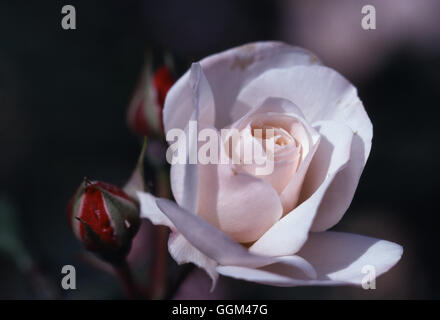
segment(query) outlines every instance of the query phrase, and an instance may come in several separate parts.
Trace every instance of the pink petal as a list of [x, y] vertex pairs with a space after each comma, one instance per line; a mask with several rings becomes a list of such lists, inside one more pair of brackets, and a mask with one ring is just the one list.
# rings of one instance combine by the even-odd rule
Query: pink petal
[[[355, 134], [352, 144], [350, 160], [345, 169], [338, 173], [324, 198], [322, 208], [318, 214], [317, 221], [312, 230], [317, 231], [326, 230], [338, 222], [345, 212], [350, 204], [371, 148], [372, 126], [364, 107], [358, 97], [356, 88], [337, 72], [327, 67], [314, 65], [316, 66], [294, 66], [289, 69], [274, 69], [262, 74], [243, 89], [238, 98], [239, 102], [245, 101], [249, 105], [257, 105], [263, 102], [268, 97], [279, 97], [294, 101], [304, 114], [306, 119], [312, 123], [323, 120], [332, 120], [346, 124]], [[277, 83], [276, 87], [272, 83]], [[325, 219], [320, 218], [325, 215]]]
[[[260, 103], [262, 104], [251, 110], [244, 116], [231, 126], [233, 128], [242, 128], [248, 120], [260, 115], [270, 118], [279, 115], [285, 116], [300, 123], [301, 128], [296, 128], [292, 134], [301, 143], [303, 151], [303, 158], [296, 172], [287, 183], [283, 185], [280, 196], [284, 212], [289, 212], [296, 206], [299, 199], [302, 184], [310, 163], [313, 157], [319, 143], [319, 134], [314, 128], [309, 125], [301, 111], [293, 102], [282, 98], [269, 97]], [[263, 177], [267, 181], [271, 177]], [[274, 171], [273, 176], [278, 172]]]
[[[278, 255], [288, 255], [295, 254], [307, 240], [307, 236], [324, 197], [337, 173], [344, 168], [349, 159], [352, 138], [353, 134], [348, 126], [331, 121], [322, 121], [317, 128], [321, 135], [321, 141], [313, 159], [317, 159], [314, 168], [309, 168], [310, 174], [309, 185], [304, 185], [304, 190], [313, 190], [313, 193], [306, 198], [301, 204], [285, 216], [272, 227], [258, 240], [250, 247], [250, 251], [261, 254], [277, 256]], [[317, 183], [312, 185], [312, 181]]]
[[360, 286], [367, 275], [364, 266], [373, 266], [377, 277], [386, 272], [400, 260], [403, 250], [400, 245], [383, 240], [353, 234], [334, 232], [323, 232], [321, 233], [312, 233], [304, 246], [298, 254], [311, 264], [317, 272], [317, 279], [305, 279], [300, 277], [292, 270], [285, 266], [281, 268], [275, 265], [271, 265], [261, 268], [252, 268], [232, 266], [225, 267], [220, 266], [216, 269], [220, 274], [238, 279], [276, 286], [345, 285], [349, 284]]
[[227, 234], [236, 241], [245, 243], [254, 241], [267, 231], [282, 216], [282, 207], [278, 195], [271, 185], [261, 179], [242, 172], [236, 172], [232, 170], [230, 165], [220, 165], [203, 165], [199, 167], [200, 173], [200, 185], [201, 185], [199, 202], [198, 215]]

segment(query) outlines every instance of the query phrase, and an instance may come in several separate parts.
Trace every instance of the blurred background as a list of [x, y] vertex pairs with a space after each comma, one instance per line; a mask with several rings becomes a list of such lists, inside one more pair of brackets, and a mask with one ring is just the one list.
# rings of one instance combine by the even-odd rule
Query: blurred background
[[[167, 50], [175, 56], [177, 71], [180, 75], [191, 63], [209, 54], [251, 41], [262, 40], [280, 40], [310, 49], [327, 65], [336, 69], [355, 84], [374, 126], [373, 147], [353, 202], [344, 218], [334, 229], [386, 239], [401, 244], [405, 249], [402, 259], [391, 271], [378, 279], [376, 291], [345, 287], [276, 288], [221, 278], [215, 293], [209, 294], [209, 278], [201, 271], [192, 271], [176, 294], [176, 298], [343, 299], [411, 299], [440, 298], [440, 259], [438, 255], [439, 196], [438, 169], [440, 131], [438, 126], [440, 93], [440, 2], [435, 0], [394, 0], [274, 1], [230, 0], [152, 1], [0, 1], [0, 299], [83, 299], [124, 298], [116, 278], [91, 266], [67, 224], [65, 209], [67, 202], [85, 175], [121, 186], [130, 175], [139, 151], [139, 139], [131, 133], [126, 124], [126, 110], [140, 76], [147, 48], [161, 52]], [[62, 265], [75, 265], [77, 273], [77, 290], [61, 290]], [[367, 4], [375, 5], [377, 29], [366, 31], [361, 28], [361, 7]], [[76, 6], [77, 30], [61, 29], [61, 8], [68, 4]], [[171, 279], [183, 269], [170, 260]], [[142, 237], [148, 243], [151, 226], [144, 222]], [[146, 266], [150, 263], [148, 254], [144, 254]], [[151, 168], [146, 175], [155, 175]]]

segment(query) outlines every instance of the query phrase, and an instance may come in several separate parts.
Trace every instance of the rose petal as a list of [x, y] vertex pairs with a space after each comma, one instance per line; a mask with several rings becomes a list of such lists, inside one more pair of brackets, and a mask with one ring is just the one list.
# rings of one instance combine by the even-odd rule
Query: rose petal
[[336, 285], [352, 284], [360, 286], [370, 269], [364, 269], [365, 265], [374, 267], [376, 277], [386, 272], [400, 260], [403, 250], [400, 245], [383, 240], [353, 234], [334, 232], [323, 232], [321, 233], [312, 233], [304, 246], [298, 254], [311, 264], [317, 272], [317, 279], [300, 279], [294, 272], [290, 273], [286, 267], [282, 268], [272, 265], [256, 269], [233, 266], [224, 267], [220, 266], [216, 268], [220, 274], [231, 277], [259, 283], [280, 286]]
[[275, 223], [281, 216], [283, 211], [279, 197], [275, 190], [266, 181], [248, 174], [234, 171], [230, 165], [224, 164], [209, 164], [199, 166], [200, 174], [200, 185], [204, 187], [200, 189], [200, 194], [198, 211], [198, 215], [227, 234], [235, 240], [243, 243], [255, 241]]
[[[277, 286], [290, 286], [299, 285], [304, 281], [314, 281], [311, 279], [316, 279], [317, 275], [313, 267], [304, 259], [298, 256], [286, 256], [278, 258], [285, 262], [289, 261], [291, 263], [279, 263], [254, 269], [252, 268], [232, 266], [219, 266], [216, 268], [217, 272], [223, 275], [238, 279], [241, 279], [258, 283]], [[304, 270], [310, 270], [312, 277], [307, 277], [303, 271]]]
[[200, 114], [204, 114], [202, 120], [208, 125], [214, 125], [215, 119], [215, 105], [212, 90], [203, 70], [199, 63], [193, 63], [190, 69], [171, 87], [166, 96], [163, 111], [163, 117], [165, 133], [174, 128], [185, 129], [191, 117], [194, 110], [195, 102], [198, 100], [200, 107]]
[[[171, 228], [176, 231], [169, 243], [169, 249], [171, 254], [176, 260], [179, 263], [191, 262], [205, 269], [214, 281], [216, 280], [216, 275], [213, 270], [214, 261], [222, 265], [243, 266], [252, 268], [268, 266], [272, 264], [276, 265], [280, 268], [288, 267], [301, 277], [312, 279], [316, 278], [316, 272], [313, 267], [306, 261], [299, 257], [272, 257], [256, 255], [251, 253], [242, 246], [235, 242], [222, 232], [194, 214], [187, 211], [179, 207], [171, 201], [164, 199], [155, 198], [147, 193], [138, 192], [138, 195], [141, 200], [141, 205], [142, 217], [153, 218], [158, 222], [157, 217], [162, 217], [156, 212], [147, 215], [146, 211], [160, 211], [170, 219], [168, 221], [161, 218], [160, 222], [172, 221]], [[150, 202], [154, 198], [157, 206], [152, 205]]]
[[218, 263], [200, 252], [200, 251], [189, 243], [176, 229], [171, 221], [162, 212], [156, 205], [156, 198], [151, 194], [144, 192], [138, 192], [138, 197], [140, 201], [141, 209], [141, 217], [149, 219], [154, 225], [164, 225], [170, 227], [173, 231], [170, 235], [168, 242], [169, 253], [178, 264], [192, 263], [201, 268], [203, 268], [212, 279], [212, 291], [215, 286], [217, 281], [218, 275], [217, 271], [215, 269]]
[[270, 119], [271, 116], [275, 116], [282, 115], [290, 117], [298, 121], [306, 131], [304, 132], [297, 129], [296, 136], [305, 149], [304, 151], [305, 157], [309, 151], [319, 140], [319, 135], [316, 131], [305, 118], [302, 112], [298, 106], [290, 100], [277, 97], [268, 97], [254, 108], [250, 110], [243, 116], [230, 126], [232, 128], [242, 129], [253, 117], [260, 115], [265, 115]]
[[189, 75], [189, 83], [192, 90], [191, 96], [193, 108], [190, 120], [197, 121], [197, 126], [196, 130], [191, 130], [189, 123], [185, 126], [185, 136], [189, 139], [180, 142], [187, 144], [186, 164], [177, 163], [172, 165], [170, 176], [171, 188], [174, 196], [178, 204], [192, 212], [196, 212], [198, 201], [198, 186], [199, 180], [198, 165], [190, 162], [190, 155], [195, 148], [195, 155], [198, 149], [198, 133], [202, 126], [205, 126], [214, 121], [214, 103], [212, 94], [208, 83], [201, 67], [199, 63], [193, 63]]
[[[338, 222], [345, 212], [350, 204], [371, 148], [372, 126], [364, 107], [358, 97], [356, 88], [337, 72], [327, 67], [314, 65], [316, 66], [294, 66], [289, 69], [273, 69], [262, 74], [243, 89], [238, 98], [240, 102], [245, 100], [247, 105], [258, 105], [270, 96], [281, 97], [292, 101], [299, 106], [308, 121], [312, 123], [322, 120], [334, 120], [345, 124], [350, 127], [355, 134], [352, 144], [350, 160], [345, 169], [337, 174], [323, 201], [323, 210], [319, 212], [316, 224], [313, 227], [312, 231], [320, 231], [328, 229]], [[274, 86], [273, 83], [284, 84]], [[320, 218], [325, 215], [325, 219]]]
[[188, 242], [180, 233], [176, 231], [171, 233], [168, 243], [169, 253], [178, 264], [192, 263], [201, 268], [205, 270], [212, 280], [211, 293], [215, 287], [218, 278], [218, 274], [216, 270], [218, 263], [210, 258], [203, 254]]
[[294, 208], [298, 201], [303, 181], [320, 139], [319, 134], [313, 127], [309, 125], [301, 111], [293, 102], [282, 98], [269, 97], [262, 102], [259, 106], [251, 110], [244, 116], [238, 120], [230, 127], [235, 128], [243, 128], [247, 122], [254, 117], [260, 115], [266, 115], [269, 120], [271, 116], [283, 115], [299, 121], [301, 128], [295, 128], [295, 138], [299, 139], [303, 149], [303, 158], [294, 176], [287, 185], [284, 185], [280, 196], [284, 212], [288, 212]]
[[[342, 124], [337, 123], [333, 121], [324, 121], [319, 123], [318, 127], [321, 135], [321, 140], [318, 149], [319, 154], [315, 154], [314, 158], [318, 159], [312, 172], [316, 174], [316, 178], [311, 180], [320, 182], [319, 187], [303, 202], [274, 225], [258, 240], [249, 248], [251, 252], [267, 255], [288, 255], [295, 254], [307, 240], [307, 236], [316, 214], [327, 191], [337, 173], [344, 168], [349, 159], [352, 138], [353, 134], [350, 128]], [[324, 181], [320, 180], [325, 172]], [[311, 178], [315, 178], [312, 174]]]
[[[273, 97], [269, 96], [258, 104], [256, 105], [244, 115], [240, 118], [235, 121], [230, 127], [237, 128], [243, 128], [244, 124], [251, 116], [259, 114], [275, 113], [280, 114], [288, 115], [297, 119], [298, 119], [306, 125], [308, 123], [305, 119], [304, 115], [299, 107], [293, 102], [287, 99], [278, 97]], [[313, 132], [313, 127], [309, 129]], [[245, 100], [246, 104], [247, 103], [251, 102]]]
[[366, 161], [364, 153], [366, 147], [364, 142], [358, 134], [354, 134], [352, 141], [350, 159], [344, 169], [339, 172], [338, 173], [331, 183], [319, 209], [314, 222], [310, 230], [316, 232], [324, 231], [332, 227], [339, 222], [347, 210], [351, 203]]
[[318, 272], [318, 279], [334, 281], [349, 282], [354, 284], [361, 285], [361, 281], [365, 276], [362, 270], [364, 266], [372, 265], [375, 269], [376, 277], [386, 272], [400, 260], [404, 249], [398, 244], [387, 241], [360, 235], [347, 233], [326, 231], [328, 232], [311, 233], [308, 240], [298, 254], [312, 264]]
[[325, 180], [315, 193], [306, 201], [301, 204], [276, 223], [259, 239], [249, 248], [250, 252], [265, 255], [275, 256], [295, 254], [307, 240], [308, 233], [319, 205], [325, 193], [333, 178], [332, 176]]
[[253, 267], [271, 264], [274, 260], [269, 257], [260, 256], [249, 253], [247, 249], [235, 242], [224, 233], [196, 215], [178, 206], [174, 203], [166, 199], [160, 199], [156, 198], [156, 203], [158, 207], [170, 220], [179, 232], [194, 246], [202, 253], [221, 264], [226, 265], [240, 265]]
[[162, 225], [167, 226], [173, 230], [176, 230], [173, 224], [168, 218], [157, 206], [155, 197], [149, 193], [137, 191], [137, 195], [140, 203], [140, 217], [145, 218], [151, 221], [155, 225]]
[[[347, 190], [346, 184], [358, 182], [346, 175], [350, 174], [355, 175], [360, 173], [362, 166], [356, 173], [352, 171], [354, 163], [359, 165], [363, 162], [357, 161], [358, 157], [364, 154], [357, 149], [353, 149], [356, 145], [357, 136], [353, 134], [350, 128], [340, 123], [333, 121], [323, 121], [315, 123], [315, 128], [318, 130], [325, 141], [319, 147], [317, 153], [312, 161], [304, 183], [301, 196], [302, 200], [309, 198], [330, 172], [335, 172], [337, 168], [344, 164], [344, 168], [337, 173], [322, 200], [310, 231], [322, 231], [335, 224], [340, 220], [351, 202], [346, 199], [353, 196], [352, 194], [346, 194]], [[349, 148], [334, 150], [331, 141], [338, 141], [340, 140], [347, 141], [351, 140], [351, 147]], [[356, 186], [352, 186], [354, 192]], [[347, 163], [346, 159], [349, 159]]]
[[350, 159], [352, 142], [354, 135], [352, 130], [347, 126], [342, 123], [334, 121], [319, 121], [314, 124], [315, 129], [318, 131], [321, 137], [321, 141], [310, 164], [301, 192], [301, 201], [305, 201], [313, 194], [326, 178], [329, 175], [333, 175], [342, 169], [342, 167], [346, 166]]
[[[292, 46], [279, 42], [256, 42], [233, 48], [223, 52], [209, 56], [200, 61], [214, 95], [216, 109], [215, 126], [220, 129], [230, 124], [243, 115], [247, 109], [246, 105], [241, 106], [236, 104], [236, 98], [242, 87], [263, 72], [273, 68], [288, 68], [294, 65], [303, 65], [318, 64], [319, 60], [310, 52], [304, 49]], [[164, 108], [164, 124], [166, 132], [172, 128], [179, 128], [183, 129], [188, 121], [192, 111], [192, 103], [191, 99], [192, 91], [189, 82], [189, 72], [182, 76], [170, 90], [167, 95]]]
[[192, 245], [205, 255], [223, 265], [229, 265], [244, 266], [253, 268], [267, 266], [273, 264], [286, 264], [301, 269], [305, 277], [314, 278], [316, 274], [311, 266], [302, 259], [285, 259], [278, 257], [261, 256], [251, 253], [242, 246], [235, 242], [220, 230], [214, 227], [199, 217], [179, 207], [174, 203], [166, 199], [156, 199], [157, 205], [168, 217], [173, 223], [179, 231], [187, 240]]

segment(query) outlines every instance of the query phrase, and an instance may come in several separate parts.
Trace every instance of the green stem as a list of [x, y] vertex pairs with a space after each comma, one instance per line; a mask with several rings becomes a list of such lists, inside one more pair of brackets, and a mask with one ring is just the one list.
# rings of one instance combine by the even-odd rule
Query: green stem
[[142, 299], [143, 297], [139, 289], [136, 285], [134, 280], [133, 275], [126, 261], [125, 260], [120, 264], [114, 265], [115, 270], [118, 277], [124, 289], [125, 294], [128, 299]]

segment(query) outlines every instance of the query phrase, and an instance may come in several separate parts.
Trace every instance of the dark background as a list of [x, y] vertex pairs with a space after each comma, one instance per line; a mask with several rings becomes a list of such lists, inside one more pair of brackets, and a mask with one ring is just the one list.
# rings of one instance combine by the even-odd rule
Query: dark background
[[[362, 0], [314, 1], [169, 1], [1, 1], [0, 9], [0, 218], [0, 278], [0, 298], [122, 298], [122, 292], [116, 279], [90, 266], [79, 258], [83, 250], [70, 231], [65, 216], [66, 203], [85, 175], [121, 186], [130, 174], [139, 151], [139, 140], [128, 129], [125, 120], [126, 108], [139, 78], [147, 47], [157, 51], [168, 50], [175, 55], [179, 72], [191, 63], [209, 54], [251, 41], [274, 39], [305, 47], [315, 52], [325, 64], [338, 70], [356, 85], [374, 128], [373, 148], [354, 200], [343, 220], [335, 229], [381, 238], [401, 244], [404, 248], [403, 258], [391, 271], [378, 279], [376, 290], [342, 287], [320, 288], [281, 288], [264, 286], [222, 278], [217, 289], [212, 295], [208, 294], [208, 278], [201, 272], [193, 273], [176, 297], [191, 298], [360, 298], [365, 299], [440, 298], [440, 260], [438, 256], [438, 189], [440, 70], [440, 27], [436, 13], [440, 12], [439, 1]], [[374, 3], [377, 11], [377, 30], [364, 31], [360, 26], [361, 6]], [[61, 267], [67, 264], [76, 265], [78, 290], [61, 291]], [[61, 8], [67, 4], [75, 5], [77, 15], [77, 30], [63, 30]], [[173, 270], [180, 270], [171, 262]]]

